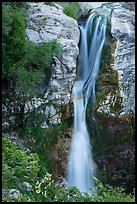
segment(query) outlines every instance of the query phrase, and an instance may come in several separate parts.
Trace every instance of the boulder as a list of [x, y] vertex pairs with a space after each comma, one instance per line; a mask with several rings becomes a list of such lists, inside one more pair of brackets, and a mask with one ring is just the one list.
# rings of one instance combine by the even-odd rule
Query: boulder
[[79, 2], [81, 9], [81, 15], [83, 16], [87, 16], [91, 13], [89, 12], [95, 12], [101, 15], [108, 16], [110, 15], [112, 6], [112, 3], [108, 2]]
[[79, 31], [77, 23], [77, 21], [72, 18], [68, 16], [63, 12], [63, 8], [60, 6], [54, 6], [56, 7], [46, 5], [44, 2], [37, 3], [33, 3], [29, 2], [28, 4], [30, 7], [28, 11], [28, 17], [27, 21], [26, 34], [29, 40], [34, 42], [35, 43], [42, 43], [46, 41], [52, 40], [56, 38], [60, 39], [63, 38], [73, 40], [77, 43], [79, 42]]

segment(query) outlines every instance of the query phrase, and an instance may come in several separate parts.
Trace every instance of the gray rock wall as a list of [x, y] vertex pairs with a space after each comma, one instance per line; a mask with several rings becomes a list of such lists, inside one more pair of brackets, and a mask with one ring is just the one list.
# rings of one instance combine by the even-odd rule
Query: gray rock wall
[[114, 68], [117, 70], [118, 74], [120, 88], [120, 92], [122, 97], [122, 107], [123, 113], [130, 113], [130, 111], [134, 112], [135, 110], [135, 12], [127, 8], [124, 8], [121, 4], [119, 5], [114, 5], [111, 20], [111, 31], [113, 36], [116, 40], [116, 47], [114, 55]]
[[[43, 1], [42, 3], [29, 3], [30, 7], [28, 13], [28, 21], [26, 30], [26, 34], [29, 41], [36, 43], [43, 43], [50, 40], [57, 39], [60, 43], [63, 49], [59, 57], [54, 57], [54, 62], [51, 66], [51, 70], [52, 72], [48, 88], [44, 96], [45, 100], [45, 104], [50, 102], [53, 103], [49, 106], [47, 106], [45, 112], [44, 111], [45, 116], [49, 116], [49, 123], [54, 124], [60, 123], [61, 119], [61, 115], [58, 114], [58, 110], [61, 105], [67, 104], [72, 101], [70, 92], [71, 92], [73, 80], [74, 82], [76, 75], [77, 58], [79, 51], [78, 47], [79, 37], [80, 33], [79, 32], [77, 21], [69, 17], [63, 13], [63, 8], [56, 4], [56, 7], [46, 6]], [[26, 111], [30, 111], [33, 107], [26, 105]], [[47, 127], [45, 120], [43, 126]], [[27, 102], [30, 104], [32, 102]]]

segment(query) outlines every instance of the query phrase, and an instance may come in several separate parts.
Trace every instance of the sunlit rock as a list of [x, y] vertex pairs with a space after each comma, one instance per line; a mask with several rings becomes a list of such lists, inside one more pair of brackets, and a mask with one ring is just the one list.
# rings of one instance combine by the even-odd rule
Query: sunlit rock
[[[43, 1], [40, 3], [28, 3], [30, 7], [28, 13], [27, 25], [26, 30], [27, 39], [35, 43], [43, 43], [54, 39], [58, 39], [62, 47], [62, 51], [58, 57], [54, 57], [51, 66], [51, 76], [49, 82], [48, 87], [44, 95], [44, 98], [49, 100], [54, 106], [57, 112], [58, 107], [64, 104], [68, 104], [71, 100], [70, 96], [70, 92], [72, 87], [72, 81], [76, 78], [76, 73], [77, 57], [79, 52], [78, 45], [80, 33], [78, 27], [77, 21], [64, 14], [62, 7], [56, 4], [56, 7], [46, 5]], [[57, 124], [62, 118], [58, 119], [59, 115], [55, 115], [49, 118], [49, 124]], [[26, 105], [26, 109], [30, 109], [32, 108], [29, 102]], [[50, 108], [51, 113], [53, 112]], [[35, 103], [35, 108], [37, 105]]]
[[130, 113], [130, 111], [134, 112], [135, 110], [135, 12], [125, 8], [121, 6], [122, 7], [117, 7], [113, 9], [112, 13], [111, 24], [111, 31], [113, 36], [116, 40], [116, 47], [114, 55], [114, 68], [117, 70], [118, 74], [120, 88], [120, 92], [123, 99], [122, 102], [122, 110], [126, 113]]

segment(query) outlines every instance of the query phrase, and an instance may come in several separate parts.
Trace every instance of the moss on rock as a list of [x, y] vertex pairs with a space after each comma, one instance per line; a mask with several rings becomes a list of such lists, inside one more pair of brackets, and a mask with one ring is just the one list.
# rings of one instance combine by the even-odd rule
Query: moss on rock
[[100, 71], [97, 82], [96, 87], [97, 90], [96, 95], [96, 106], [95, 108], [97, 112], [103, 113], [107, 113], [107, 115], [112, 115], [110, 114], [118, 115], [120, 114], [121, 108], [121, 100], [119, 87], [118, 74], [116, 70], [115, 70], [113, 66], [114, 62], [113, 55], [115, 48], [116, 43], [115, 42], [113, 38], [110, 40], [113, 41], [109, 44], [106, 44], [103, 49], [102, 54], [100, 69]]

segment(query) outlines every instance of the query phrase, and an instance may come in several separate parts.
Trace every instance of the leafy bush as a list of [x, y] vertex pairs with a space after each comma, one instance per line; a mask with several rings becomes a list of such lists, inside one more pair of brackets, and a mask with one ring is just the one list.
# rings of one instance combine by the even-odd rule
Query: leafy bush
[[47, 5], [56, 7], [56, 4], [53, 2], [43, 2]]
[[17, 181], [19, 180], [18, 186], [21, 181], [32, 182], [38, 173], [39, 171], [39, 164], [38, 166], [39, 158], [37, 154], [37, 153], [28, 154], [28, 153], [23, 150], [19, 149], [16, 145], [11, 143], [9, 139], [3, 137], [2, 140], [2, 151], [3, 161], [2, 159], [3, 165], [3, 184], [5, 188], [14, 187], [17, 185]]
[[80, 193], [80, 191], [74, 186], [66, 188], [62, 187], [55, 187], [54, 182], [54, 180], [52, 180], [52, 175], [47, 172], [45, 176], [41, 181], [37, 181], [35, 188], [38, 196], [37, 199], [41, 201], [42, 202], [46, 201], [49, 202], [92, 202], [134, 202], [134, 196], [130, 195], [132, 194], [126, 195], [123, 190], [118, 188], [114, 188], [110, 186], [109, 185], [105, 186], [97, 179], [95, 177], [95, 180], [97, 184], [97, 190], [91, 195], [90, 195], [86, 193]]
[[39, 156], [40, 162], [42, 166], [42, 167], [39, 172], [39, 176], [43, 176], [44, 173], [45, 175], [46, 169], [51, 172], [52, 167], [52, 163], [49, 158], [50, 150], [52, 147], [52, 145], [57, 144], [59, 136], [63, 136], [66, 131], [66, 130], [68, 127], [66, 123], [65, 122], [59, 125], [52, 125], [51, 127], [47, 128], [46, 129], [36, 125], [23, 127], [24, 128], [18, 128], [16, 131], [21, 138], [27, 141], [27, 145], [30, 147], [32, 152], [36, 152]]
[[2, 10], [2, 68], [2, 79], [6, 78], [10, 79], [11, 78], [15, 80], [18, 87], [27, 95], [36, 96], [40, 91], [39, 87], [42, 82], [44, 82], [44, 77], [48, 81], [49, 79], [50, 67], [49, 67], [53, 57], [61, 51], [60, 43], [56, 40], [51, 41], [45, 43], [41, 45], [37, 45], [31, 42], [26, 42], [25, 24], [26, 16], [26, 8], [25, 10], [23, 2], [14, 2], [14, 4], [7, 3], [3, 3]]
[[103, 185], [103, 183], [96, 178], [94, 176], [94, 179], [97, 185], [97, 195], [93, 196], [95, 200], [95, 201], [100, 202], [98, 201], [103, 202], [133, 202], [135, 198], [134, 195], [130, 194], [127, 194], [125, 193], [123, 188], [114, 187], [109, 185]]
[[48, 76], [50, 75], [50, 68], [49, 66], [52, 60], [53, 56], [55, 56], [61, 49], [61, 47], [57, 40], [52, 40], [54, 41], [47, 42], [41, 45], [37, 45], [31, 42], [27, 45], [26, 45], [24, 58], [19, 62], [15, 64], [12, 66], [11, 75], [14, 74], [16, 77], [17, 84], [18, 84], [24, 93], [29, 94], [29, 96], [34, 96], [39, 93], [39, 86], [43, 81], [44, 83], [44, 79], [48, 79], [47, 80], [46, 84], [49, 80]]
[[80, 7], [79, 3], [75, 2], [71, 3], [69, 5], [65, 6], [63, 10], [65, 14], [75, 19], [76, 20], [77, 20], [79, 9], [80, 11]]
[[[4, 138], [3, 136], [2, 141], [2, 158], [3, 156], [2, 163], [2, 175], [3, 189], [7, 190], [10, 189], [15, 189], [20, 191], [21, 193], [20, 201], [24, 201], [28, 200], [27, 199], [27, 193], [28, 195], [32, 193], [30, 193], [25, 190], [24, 191], [23, 182], [27, 182], [34, 187], [36, 177], [39, 171], [39, 158], [37, 153], [29, 153], [19, 148], [14, 144], [12, 144], [8, 138]], [[7, 202], [15, 200], [9, 197], [6, 197], [9, 195], [5, 196], [3, 201]], [[24, 199], [23, 194], [26, 194], [25, 199], [25, 200]]]
[[25, 31], [25, 13], [23, 9], [21, 8], [15, 9], [10, 5], [12, 4], [3, 4], [2, 7], [2, 46], [2, 62], [3, 76], [1, 77], [6, 78], [8, 74], [9, 76], [9, 70], [12, 70], [12, 66], [17, 62], [24, 58], [25, 39], [26, 38]]
[[38, 196], [37, 199], [41, 201], [42, 202], [46, 201], [49, 202], [70, 202], [73, 200], [70, 198], [78, 194], [80, 192], [74, 187], [70, 188], [70, 191], [62, 187], [55, 187], [54, 182], [54, 180], [52, 180], [52, 175], [47, 172], [44, 178], [40, 181], [37, 181], [35, 188], [36, 192]]
[[[118, 188], [114, 188], [109, 185], [103, 185], [98, 179], [94, 178], [97, 185], [96, 189], [92, 195], [88, 195], [87, 193], [82, 193], [74, 186], [66, 188], [62, 187], [55, 187], [54, 180], [52, 179], [52, 175], [47, 172], [43, 178], [38, 178], [39, 167], [43, 168], [41, 165], [39, 166], [39, 156], [35, 153], [28, 153], [23, 150], [19, 149], [16, 145], [11, 143], [8, 138], [2, 138], [3, 145], [2, 146], [3, 150], [2, 171], [3, 189], [7, 190], [12, 189], [19, 190], [20, 194], [18, 198], [9, 197], [8, 193], [3, 195], [3, 202], [24, 202], [30, 200], [33, 202], [45, 202], [43, 201], [50, 202], [89, 202], [134, 202], [135, 200], [134, 195], [124, 193], [123, 189]], [[25, 190], [22, 185], [23, 181], [30, 183], [32, 186], [32, 190], [30, 191]]]
[[[16, 131], [22, 139], [27, 139], [28, 143], [30, 143], [31, 146], [34, 147], [35, 151], [41, 153], [42, 156], [43, 154], [43, 152], [46, 147], [51, 147], [52, 144], [56, 144], [58, 141], [58, 137], [63, 134], [66, 129], [67, 125], [65, 123], [58, 125], [54, 125], [46, 129], [36, 125], [32, 126], [27, 126], [22, 128], [18, 128]], [[33, 140], [33, 145], [32, 143]]]
[[10, 5], [3, 4], [2, 7], [2, 34], [3, 38], [5, 38], [9, 35], [9, 31], [10, 32], [12, 28], [11, 25], [13, 21], [12, 16], [12, 9]]

